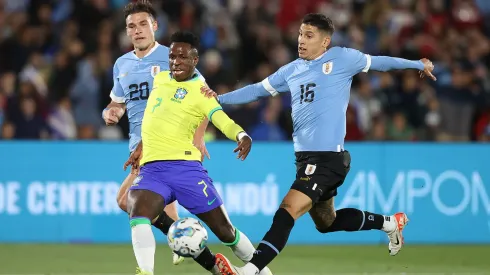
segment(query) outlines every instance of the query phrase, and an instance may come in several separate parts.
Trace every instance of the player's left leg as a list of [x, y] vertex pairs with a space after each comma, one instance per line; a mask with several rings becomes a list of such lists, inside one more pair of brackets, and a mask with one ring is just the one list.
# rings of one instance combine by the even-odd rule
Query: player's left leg
[[353, 208], [346, 208], [335, 211], [334, 202], [334, 198], [337, 194], [337, 188], [342, 185], [350, 169], [350, 163], [351, 157], [348, 151], [342, 153], [343, 163], [343, 172], [341, 167], [332, 166], [332, 171], [325, 171], [325, 181], [320, 185], [324, 185], [327, 190], [320, 197], [318, 201], [309, 212], [319, 232], [324, 233], [343, 231], [353, 232], [354, 231], [377, 230], [381, 230], [387, 233], [390, 241], [389, 246], [390, 255], [396, 255], [400, 250], [403, 244], [403, 240], [402, 231], [408, 220], [404, 213], [397, 213], [391, 216], [386, 216]]
[[[251, 260], [255, 251], [255, 248], [246, 235], [238, 230], [232, 225], [224, 208], [222, 200], [206, 171], [199, 162], [186, 162], [177, 165], [175, 169], [181, 169], [173, 172], [180, 176], [176, 177], [178, 181], [174, 190], [177, 199], [181, 205], [199, 218], [208, 225], [211, 230], [223, 244], [229, 247], [240, 260], [247, 262]], [[266, 275], [272, 274], [268, 268], [264, 268], [261, 274]], [[214, 255], [206, 261], [213, 260], [213, 267], [215, 260]]]
[[133, 184], [130, 188], [128, 195], [128, 209], [130, 220], [133, 249], [138, 265], [137, 274], [153, 274], [154, 270], [154, 260], [156, 245], [155, 239], [151, 227], [151, 221], [155, 219], [162, 211], [165, 206], [165, 202], [173, 202], [175, 199], [171, 189], [162, 181], [160, 175], [162, 169], [159, 162], [154, 162], [146, 165], [142, 167], [137, 184]]
[[[216, 208], [195, 215], [210, 227], [211, 230], [225, 246], [229, 247], [237, 257], [245, 263], [248, 263], [253, 257], [255, 250], [255, 248], [246, 235], [233, 226], [229, 219], [225, 209], [223, 205], [217, 203]], [[272, 274], [268, 267], [264, 267], [258, 274], [263, 275], [268, 275]], [[217, 193], [216, 191], [216, 195], [219, 196]]]
[[391, 216], [387, 216], [360, 210], [353, 208], [346, 208], [335, 211], [334, 204], [334, 199], [332, 196], [330, 199], [316, 203], [309, 212], [316, 226], [317, 230], [321, 233], [326, 233], [342, 231], [352, 232], [370, 230], [382, 230], [388, 234], [389, 241], [389, 251], [392, 256], [396, 255], [401, 249], [403, 245], [403, 237], [402, 232], [408, 221], [407, 216], [403, 213], [397, 213]]

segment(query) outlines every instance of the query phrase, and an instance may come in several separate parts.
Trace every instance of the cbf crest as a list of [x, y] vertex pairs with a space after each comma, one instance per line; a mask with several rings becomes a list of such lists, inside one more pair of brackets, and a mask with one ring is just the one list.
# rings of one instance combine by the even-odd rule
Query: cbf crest
[[154, 77], [159, 73], [160, 73], [160, 66], [156, 65], [157, 66], [152, 66], [151, 69], [151, 76]]
[[333, 62], [331, 61], [329, 62], [324, 63], [322, 69], [323, 73], [328, 75], [329, 74], [332, 72], [333, 66]]
[[184, 99], [188, 92], [183, 88], [178, 88], [175, 93], [174, 96], [175, 99], [180, 100]]

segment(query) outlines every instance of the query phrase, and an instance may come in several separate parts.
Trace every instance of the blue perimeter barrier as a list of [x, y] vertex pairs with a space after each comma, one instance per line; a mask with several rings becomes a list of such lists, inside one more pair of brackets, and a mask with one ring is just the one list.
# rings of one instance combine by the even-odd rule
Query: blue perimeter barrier
[[[130, 230], [127, 215], [118, 208], [115, 198], [120, 184], [127, 174], [122, 167], [128, 156], [127, 143], [79, 142], [0, 142], [0, 242], [39, 242], [56, 243], [77, 242], [100, 243], [130, 243]], [[388, 214], [400, 211], [406, 212], [411, 220], [405, 231], [405, 240], [410, 243], [490, 243], [490, 146], [482, 144], [370, 143], [356, 143], [345, 145], [352, 155], [352, 169], [335, 200], [336, 208], [353, 207]], [[206, 160], [204, 164], [223, 198], [232, 222], [254, 242], [258, 242], [269, 228], [274, 214], [282, 198], [287, 192], [295, 177], [294, 155], [292, 143], [255, 143], [247, 161], [238, 161], [232, 151], [236, 145], [230, 142], [207, 144], [212, 160]], [[375, 231], [352, 233], [334, 233], [323, 235], [317, 232], [311, 219], [307, 215], [298, 220], [288, 242], [298, 244], [374, 244], [387, 241], [386, 234]], [[155, 229], [156, 240], [165, 241], [161, 233]], [[179, 212], [181, 216], [189, 216], [188, 212], [180, 207]], [[210, 242], [219, 242], [214, 235], [210, 232]]]

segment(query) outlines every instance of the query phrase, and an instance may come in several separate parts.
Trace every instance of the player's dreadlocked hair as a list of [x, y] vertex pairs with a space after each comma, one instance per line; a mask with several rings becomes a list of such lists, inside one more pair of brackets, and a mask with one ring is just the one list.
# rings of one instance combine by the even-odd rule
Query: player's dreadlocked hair
[[334, 25], [331, 19], [322, 14], [318, 13], [311, 13], [306, 15], [305, 15], [302, 21], [303, 24], [314, 26], [318, 28], [320, 30], [327, 32], [330, 36], [334, 34], [335, 29]]
[[142, 12], [145, 12], [151, 15], [152, 19], [155, 20], [157, 16], [156, 10], [153, 7], [150, 1], [148, 0], [139, 0], [135, 2], [131, 2], [125, 6], [124, 11], [124, 18], [127, 18], [129, 15]]
[[179, 31], [172, 34], [171, 39], [171, 43], [177, 42], [190, 44], [193, 49], [198, 50], [200, 45], [199, 38], [191, 32], [185, 31]]

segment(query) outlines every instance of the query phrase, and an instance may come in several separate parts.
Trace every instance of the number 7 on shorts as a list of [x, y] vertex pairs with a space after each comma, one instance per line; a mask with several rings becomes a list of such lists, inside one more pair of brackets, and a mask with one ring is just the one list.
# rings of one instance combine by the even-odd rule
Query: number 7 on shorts
[[205, 181], [203, 180], [199, 182], [198, 181], [198, 185], [204, 185], [203, 190], [202, 190], [205, 196], [208, 197], [208, 195], [206, 191], [207, 187], [208, 187]]

